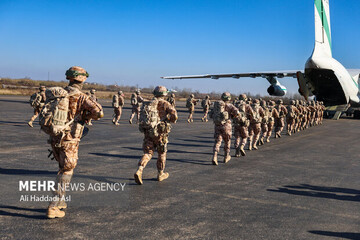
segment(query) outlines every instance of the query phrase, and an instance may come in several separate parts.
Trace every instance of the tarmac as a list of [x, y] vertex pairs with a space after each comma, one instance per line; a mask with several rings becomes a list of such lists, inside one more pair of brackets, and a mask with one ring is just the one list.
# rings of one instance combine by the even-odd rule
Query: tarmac
[[[28, 97], [0, 96], [0, 190], [0, 213], [0, 239], [217, 239], [360, 239], [360, 150], [359, 145], [360, 121], [351, 119], [325, 120], [323, 125], [316, 126], [291, 136], [284, 136], [279, 139], [271, 138], [271, 142], [259, 147], [257, 151], [247, 151], [246, 157], [232, 158], [228, 164], [222, 163], [222, 154], [219, 158], [219, 166], [212, 166], [213, 122], [201, 122], [201, 110], [198, 105], [194, 124], [186, 123], [187, 113], [182, 102], [178, 108], [179, 120], [170, 133], [166, 170], [170, 173], [170, 178], [162, 182], [156, 181], [156, 154], [144, 171], [144, 186], [135, 185], [133, 176], [142, 153], [142, 136], [136, 124], [129, 125], [130, 107], [128, 100], [118, 127], [111, 123], [113, 112], [110, 101], [99, 100], [104, 107], [105, 117], [89, 126], [90, 132], [80, 142], [79, 159], [72, 182], [85, 185], [85, 191], [71, 191], [65, 218], [58, 219], [46, 219], [47, 201], [20, 201], [22, 195], [47, 194], [51, 192], [20, 190], [20, 181], [54, 181], [58, 168], [56, 161], [47, 158], [48, 152], [47, 135], [40, 131], [37, 122], [32, 129], [27, 124], [33, 111], [28, 102]], [[97, 184], [102, 184], [106, 189], [88, 189]], [[119, 190], [108, 190], [117, 184], [124, 187]]]

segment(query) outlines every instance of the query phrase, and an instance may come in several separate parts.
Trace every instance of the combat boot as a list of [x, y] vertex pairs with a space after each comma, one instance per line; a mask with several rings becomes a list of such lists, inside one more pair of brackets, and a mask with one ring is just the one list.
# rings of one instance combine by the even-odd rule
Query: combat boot
[[201, 118], [201, 121], [204, 122], [205, 121], [204, 118]]
[[187, 119], [187, 122], [190, 123], [190, 119]]
[[29, 120], [28, 125], [32, 128], [33, 128], [33, 124], [32, 123], [34, 122], [30, 121]]
[[208, 119], [206, 117], [205, 122], [208, 122]]
[[60, 210], [58, 207], [49, 207], [47, 210], [47, 217], [51, 219], [55, 218], [58, 217], [56, 218], [61, 218], [65, 216], [65, 212]]
[[231, 159], [231, 157], [229, 153], [226, 153], [224, 157], [224, 163], [226, 163], [230, 161]]
[[159, 171], [158, 174], [157, 180], [160, 181], [162, 181], [168, 178], [169, 177], [169, 173], [163, 171]]
[[217, 152], [215, 152], [212, 159], [212, 164], [214, 165], [218, 165], [217, 156]]
[[62, 201], [59, 202], [57, 207], [61, 210], [62, 209], [66, 209], [67, 207], [67, 206], [66, 202], [62, 200]]
[[277, 132], [275, 136], [275, 138], [281, 138], [281, 133]]
[[132, 124], [132, 120], [130, 118], [129, 123]]
[[116, 125], [121, 125], [117, 122], [113, 123]]
[[287, 131], [287, 135], [291, 136], [291, 131]]
[[258, 150], [258, 146], [257, 148], [256, 143], [254, 143], [252, 148], [255, 150]]
[[142, 178], [143, 169], [145, 169], [141, 166], [139, 166], [139, 167], [135, 174], [134, 175], [135, 182], [140, 185], [144, 184], [143, 183]]
[[244, 145], [241, 145], [239, 150], [240, 150], [241, 155], [243, 156], [247, 155], [246, 154], [244, 150]]
[[240, 157], [240, 148], [239, 147], [237, 148], [236, 149], [235, 157]]
[[260, 145], [264, 145], [264, 137], [262, 137], [261, 139], [260, 137], [259, 144]]

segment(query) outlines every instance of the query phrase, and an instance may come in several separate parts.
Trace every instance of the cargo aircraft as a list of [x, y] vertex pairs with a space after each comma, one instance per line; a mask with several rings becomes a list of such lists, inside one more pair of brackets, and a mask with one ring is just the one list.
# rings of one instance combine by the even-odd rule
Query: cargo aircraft
[[278, 78], [290, 77], [297, 78], [299, 86], [299, 93], [307, 100], [309, 96], [315, 96], [316, 100], [324, 102], [328, 109], [333, 110], [335, 118], [339, 117], [342, 111], [346, 110], [349, 105], [356, 107], [360, 107], [359, 79], [360, 69], [347, 69], [340, 63], [332, 57], [332, 44], [330, 22], [329, 0], [314, 0], [315, 18], [315, 44], [311, 57], [306, 61], [304, 71], [299, 70], [291, 71], [252, 72], [246, 73], [212, 74], [179, 76], [171, 76], [161, 77], [164, 79], [183, 79], [206, 78], [214, 79], [225, 78], [233, 78], [237, 79], [243, 77], [248, 77], [252, 78], [261, 77], [266, 79], [271, 84], [267, 90], [270, 96], [284, 96], [288, 89], [279, 83]]

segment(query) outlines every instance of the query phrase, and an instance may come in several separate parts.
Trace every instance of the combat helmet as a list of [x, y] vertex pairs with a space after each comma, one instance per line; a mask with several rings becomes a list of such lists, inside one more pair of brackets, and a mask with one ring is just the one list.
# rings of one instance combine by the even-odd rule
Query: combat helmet
[[66, 75], [66, 79], [70, 80], [70, 81], [74, 80], [80, 82], [84, 82], [89, 76], [88, 72], [83, 68], [78, 66], [73, 66], [68, 69], [65, 74]]
[[95, 94], [96, 90], [95, 89], [91, 89], [90, 92], [91, 94]]
[[224, 101], [230, 101], [231, 99], [231, 94], [229, 92], [225, 92], [221, 95], [221, 99]]
[[295, 105], [296, 104], [295, 100], [291, 100], [290, 103], [290, 105]]
[[247, 95], [245, 94], [240, 94], [239, 96], [239, 100], [241, 100], [246, 101], [247, 99]]
[[276, 106], [275, 105], [275, 102], [271, 100], [269, 102], [269, 106], [272, 107]]
[[123, 91], [118, 91], [118, 95], [123, 95]]
[[260, 101], [260, 106], [263, 107], [267, 107], [267, 102], [265, 100], [261, 100], [263, 101]]
[[138, 89], [134, 92], [138, 95], [142, 94], [141, 93], [140, 89]]
[[275, 102], [278, 104], [283, 104], [283, 100], [281, 99], [279, 99]]
[[209, 99], [210, 97], [211, 96], [207, 95], [206, 94], [205, 99]]
[[175, 98], [175, 94], [173, 93], [172, 92], [171, 97]]
[[46, 89], [46, 87], [42, 85], [42, 86], [39, 87], [40, 92], [41, 91], [45, 91]]
[[166, 87], [162, 86], [157, 86], [153, 91], [153, 93], [155, 97], [159, 97], [166, 96], [168, 93], [168, 91]]
[[190, 94], [190, 98], [194, 98], [194, 94]]

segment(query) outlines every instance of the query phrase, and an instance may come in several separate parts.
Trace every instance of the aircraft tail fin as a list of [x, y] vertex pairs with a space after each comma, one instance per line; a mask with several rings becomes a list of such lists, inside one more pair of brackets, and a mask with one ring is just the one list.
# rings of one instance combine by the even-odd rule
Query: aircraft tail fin
[[330, 17], [329, 4], [329, 0], [314, 0], [315, 20], [315, 47], [313, 55], [321, 55], [321, 56], [325, 55], [331, 57], [332, 57], [332, 41], [331, 36]]

